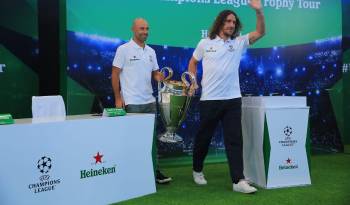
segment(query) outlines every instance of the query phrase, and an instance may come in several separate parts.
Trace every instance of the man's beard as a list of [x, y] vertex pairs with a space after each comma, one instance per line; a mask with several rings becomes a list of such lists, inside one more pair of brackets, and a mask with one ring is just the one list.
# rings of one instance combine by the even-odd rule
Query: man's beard
[[228, 31], [224, 31], [223, 34], [227, 37], [231, 37], [232, 36], [234, 31], [232, 30], [226, 30]]
[[140, 40], [145, 41], [147, 40], [148, 35], [140, 35], [139, 38]]
[[143, 43], [146, 42], [147, 38], [148, 37], [144, 37], [142, 36], [138, 35], [134, 37], [136, 40]]

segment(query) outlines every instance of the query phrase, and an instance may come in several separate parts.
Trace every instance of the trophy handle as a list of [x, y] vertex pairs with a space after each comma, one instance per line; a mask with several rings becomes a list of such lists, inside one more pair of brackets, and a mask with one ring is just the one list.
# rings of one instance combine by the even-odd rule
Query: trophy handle
[[[185, 84], [186, 88], [188, 88], [192, 85], [196, 84], [196, 80], [195, 76], [191, 73], [187, 71], [183, 73], [181, 77], [182, 82]], [[187, 81], [186, 76], [189, 76], [190, 80], [190, 82], [188, 82], [188, 79]]]
[[[190, 106], [192, 99], [193, 96], [188, 95], [188, 93], [187, 93], [191, 86], [196, 84], [196, 77], [191, 73], [187, 71], [181, 75], [181, 79], [183, 83], [185, 86], [185, 95], [187, 96], [186, 99], [185, 103], [182, 109], [181, 110], [182, 114], [180, 115], [182, 116], [179, 122], [178, 127], [184, 121], [186, 117], [186, 113]], [[186, 76], [189, 76], [189, 81], [187, 80]]]
[[163, 82], [166, 81], [170, 80], [172, 78], [173, 74], [173, 69], [169, 67], [163, 67], [163, 69], [162, 67], [160, 71], [165, 77], [166, 72], [165, 74], [165, 71], [168, 71], [168, 76], [164, 78]]
[[[189, 96], [189, 95], [192, 96], [192, 94], [189, 94], [191, 86], [196, 85], [197, 85], [196, 79], [195, 74], [194, 76], [191, 72], [187, 72], [187, 71], [182, 74], [181, 79], [183, 83], [185, 86], [183, 90], [184, 95]], [[189, 76], [189, 82], [186, 77]]]
[[[162, 89], [163, 91], [166, 87], [166, 81], [168, 81], [172, 78], [173, 74], [173, 69], [169, 67], [164, 67], [160, 69], [160, 71], [164, 76], [166, 78], [162, 79], [164, 80], [158, 82], [158, 101], [161, 102], [162, 100], [162, 95], [161, 97]], [[166, 72], [167, 70], [168, 74], [166, 77], [165, 76]], [[163, 87], [162, 85], [163, 83]]]

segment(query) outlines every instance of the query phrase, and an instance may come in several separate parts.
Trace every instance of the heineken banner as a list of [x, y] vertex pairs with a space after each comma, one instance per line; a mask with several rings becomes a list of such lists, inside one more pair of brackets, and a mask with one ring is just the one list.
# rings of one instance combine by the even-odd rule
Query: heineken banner
[[[174, 70], [173, 80], [180, 80], [180, 75], [187, 70], [188, 63], [197, 44], [201, 38], [206, 38], [211, 25], [219, 11], [226, 9], [232, 9], [237, 13], [243, 24], [242, 35], [254, 30], [256, 21], [255, 13], [248, 5], [246, 0], [154, 0], [124, 1], [104, 0], [100, 1], [90, 0], [68, 0], [67, 5], [68, 81], [68, 114], [75, 114], [93, 112], [101, 112], [104, 107], [114, 107], [114, 97], [111, 85], [111, 68], [116, 49], [132, 37], [131, 26], [133, 19], [143, 16], [149, 23], [150, 29], [147, 43], [156, 51], [158, 63], [161, 68], [167, 66]], [[249, 48], [243, 56], [240, 67], [240, 82], [243, 95], [262, 96], [276, 95], [281, 96], [307, 96], [307, 102], [310, 107], [310, 121], [312, 144], [315, 149], [330, 150], [340, 149], [341, 144], [339, 131], [331, 104], [328, 89], [335, 85], [342, 76], [342, 29], [341, 0], [316, 0], [262, 0], [266, 19], [267, 33], [261, 40]], [[193, 99], [186, 118], [178, 129], [177, 134], [183, 138], [184, 143], [172, 144], [159, 143], [159, 151], [162, 157], [180, 157], [178, 162], [190, 161], [190, 156], [193, 146], [193, 139], [198, 127], [199, 113], [198, 108], [199, 91], [198, 96]], [[216, 131], [210, 146], [210, 153], [209, 160], [221, 158], [224, 149], [222, 131], [220, 127]], [[158, 123], [158, 135], [166, 130], [162, 123]], [[200, 64], [197, 79], [201, 81], [202, 71]], [[157, 98], [157, 86], [154, 86], [154, 94]]]
[[[96, 205], [109, 204], [153, 193], [156, 191], [151, 153], [154, 122], [154, 114], [140, 114], [130, 116], [107, 118], [84, 116], [75, 116], [61, 122], [31, 123], [31, 120], [17, 120], [15, 125], [0, 126], [0, 135], [2, 139], [0, 146], [0, 155], [6, 156], [1, 162], [7, 166], [0, 169], [0, 204], [4, 205], [27, 204], [43, 205], [82, 204]], [[140, 167], [142, 167], [142, 172], [140, 175]]]

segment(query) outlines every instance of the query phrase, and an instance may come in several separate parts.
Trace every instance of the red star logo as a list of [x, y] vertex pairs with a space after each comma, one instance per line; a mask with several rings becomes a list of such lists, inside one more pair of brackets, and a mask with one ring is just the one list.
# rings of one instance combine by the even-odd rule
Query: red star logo
[[291, 164], [292, 160], [289, 158], [286, 160], [287, 164]]
[[96, 155], [97, 156], [92, 156], [94, 157], [96, 161], [95, 164], [100, 163], [102, 163], [102, 159], [103, 155], [100, 155], [99, 151]]

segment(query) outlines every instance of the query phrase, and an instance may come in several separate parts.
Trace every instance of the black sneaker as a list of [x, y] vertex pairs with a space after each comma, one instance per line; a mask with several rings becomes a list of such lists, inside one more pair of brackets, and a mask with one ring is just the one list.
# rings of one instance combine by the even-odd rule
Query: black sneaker
[[173, 179], [170, 177], [164, 176], [158, 169], [156, 172], [156, 182], [159, 184], [164, 184], [168, 183]]

